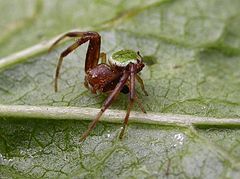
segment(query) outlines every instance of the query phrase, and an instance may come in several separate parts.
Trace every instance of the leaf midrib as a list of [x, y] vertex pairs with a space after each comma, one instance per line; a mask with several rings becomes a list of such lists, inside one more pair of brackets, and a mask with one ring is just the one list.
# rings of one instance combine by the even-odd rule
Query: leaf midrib
[[[54, 119], [58, 120], [62, 119], [67, 120], [93, 120], [99, 111], [99, 108], [74, 107], [64, 107], [42, 106], [20, 105], [0, 105], [0, 117], [7, 118], [5, 117], [24, 118], [49, 119]], [[221, 118], [205, 117], [201, 117], [189, 115], [170, 114], [162, 113], [157, 113], [149, 112], [145, 114], [141, 112], [131, 111], [130, 118], [130, 122], [150, 124], [154, 124], [176, 126], [183, 126], [187, 127], [192, 125], [195, 126], [231, 126], [240, 127], [240, 118]], [[104, 114], [101, 121], [104, 121], [114, 123], [122, 123], [125, 115], [126, 111], [122, 110], [116, 110], [108, 109]]]

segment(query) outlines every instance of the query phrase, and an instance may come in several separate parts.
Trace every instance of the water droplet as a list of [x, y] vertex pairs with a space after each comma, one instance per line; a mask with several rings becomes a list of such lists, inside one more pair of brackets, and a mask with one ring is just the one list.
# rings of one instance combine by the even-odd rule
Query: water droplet
[[3, 164], [8, 165], [13, 161], [13, 159], [9, 159], [5, 158], [1, 153], [0, 155], [0, 165], [2, 164], [5, 165]]
[[181, 146], [182, 145], [184, 140], [184, 135], [180, 133], [179, 134], [175, 134], [174, 137], [178, 142]]

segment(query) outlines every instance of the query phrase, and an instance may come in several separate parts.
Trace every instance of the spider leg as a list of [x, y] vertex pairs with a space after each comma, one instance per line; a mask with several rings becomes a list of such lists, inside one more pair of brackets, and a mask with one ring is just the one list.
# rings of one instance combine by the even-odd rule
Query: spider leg
[[85, 131], [80, 139], [80, 143], [81, 142], [86, 139], [86, 138], [95, 127], [100, 118], [105, 111], [112, 103], [116, 98], [124, 86], [128, 79], [130, 74], [129, 72], [125, 70], [123, 73], [123, 75], [120, 80], [118, 84], [116, 86], [112, 92], [105, 101], [99, 112], [96, 117], [89, 125], [87, 131]]
[[82, 37], [84, 34], [84, 32], [69, 32], [65, 34], [58, 38], [51, 46], [48, 51], [50, 52], [60, 41], [67, 37]]
[[100, 54], [101, 62], [102, 63], [106, 64], [106, 61], [107, 57], [105, 52], [101, 52]]
[[123, 126], [119, 136], [120, 139], [122, 139], [124, 134], [125, 129], [128, 123], [128, 121], [131, 109], [132, 109], [134, 103], [134, 99], [136, 99], [135, 92], [135, 84], [136, 70], [136, 66], [134, 64], [130, 64], [130, 102], [128, 106], [127, 113], [126, 113]]
[[[135, 94], [135, 98], [134, 99], [137, 103], [139, 107], [143, 113], [146, 113], [146, 111], [143, 106], [137, 95], [138, 94]], [[127, 85], [130, 90], [130, 87], [129, 83], [130, 85], [129, 80]], [[137, 77], [137, 74], [136, 75]]]
[[93, 68], [97, 66], [99, 60], [100, 54], [101, 40], [101, 36], [96, 32], [84, 32], [84, 36], [88, 37], [89, 39], [89, 43], [87, 52], [86, 56], [85, 65], [85, 72], [89, 71], [88, 70]]
[[[49, 49], [50, 52], [61, 40], [62, 40], [67, 37], [81, 37], [81, 38], [77, 40], [80, 41], [84, 38], [83, 43], [87, 42], [89, 39], [89, 43], [86, 56], [85, 63], [85, 72], [86, 72], [90, 69], [94, 68], [98, 63], [100, 55], [101, 37], [97, 32], [94, 32], [88, 31], [86, 32], [71, 32], [67, 33], [59, 38], [60, 39], [57, 39]], [[79, 47], [82, 43], [79, 45], [78, 45]]]
[[146, 90], [145, 89], [143, 81], [139, 75], [136, 75], [136, 78], [137, 80], [140, 84], [142, 90], [147, 97], [148, 95], [148, 94]]
[[70, 46], [65, 50], [62, 52], [58, 61], [58, 62], [55, 75], [54, 88], [56, 93], [58, 90], [58, 81], [61, 65], [62, 67], [63, 58], [66, 56], [82, 44], [86, 42], [87, 40], [88, 42], [88, 38], [85, 37], [84, 39], [84, 37], [80, 39], [76, 42]]
[[142, 111], [144, 113], [146, 113], [146, 111], [143, 106], [141, 102], [138, 98], [136, 94], [135, 96], [135, 100], [137, 103], [139, 107]]

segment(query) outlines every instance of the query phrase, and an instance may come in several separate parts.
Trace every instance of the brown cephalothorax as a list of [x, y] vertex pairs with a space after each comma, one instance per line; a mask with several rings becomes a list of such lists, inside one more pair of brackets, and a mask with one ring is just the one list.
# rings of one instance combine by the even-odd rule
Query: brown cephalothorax
[[[143, 61], [142, 57], [139, 52], [136, 52], [132, 50], [121, 50], [112, 54], [107, 63], [106, 59], [106, 55], [104, 52], [100, 53], [101, 40], [101, 36], [96, 32], [87, 31], [89, 32], [69, 32], [62, 36], [51, 45], [50, 50], [58, 43], [62, 40], [67, 37], [79, 37], [79, 39], [65, 50], [61, 54], [57, 66], [55, 75], [54, 88], [56, 93], [58, 89], [58, 81], [60, 70], [63, 60], [63, 58], [73, 51], [81, 45], [89, 41], [85, 62], [85, 80], [84, 85], [94, 93], [100, 92], [101, 93], [108, 93], [109, 95], [103, 104], [99, 112], [94, 120], [90, 124], [87, 131], [83, 134], [80, 140], [81, 141], [85, 140], [86, 138], [95, 126], [106, 109], [110, 108], [109, 107], [116, 98], [120, 92], [124, 93], [129, 95], [129, 103], [123, 126], [119, 137], [120, 139], [123, 137], [124, 133], [134, 101], [136, 101], [141, 110], [146, 113], [140, 101], [139, 101], [135, 92], [135, 78], [139, 82], [144, 93], [148, 95], [144, 87], [143, 81], [138, 74], [144, 67]], [[101, 62], [99, 65], [99, 60], [101, 57]]]

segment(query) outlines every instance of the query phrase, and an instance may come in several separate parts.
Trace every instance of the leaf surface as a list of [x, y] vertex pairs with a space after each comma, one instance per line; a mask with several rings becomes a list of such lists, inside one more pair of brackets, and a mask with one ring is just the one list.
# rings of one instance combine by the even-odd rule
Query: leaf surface
[[[41, 54], [35, 54], [34, 50], [29, 52], [31, 56], [12, 66], [0, 65], [0, 143], [0, 178], [8, 178], [65, 177], [96, 178], [100, 176], [110, 178], [146, 178], [240, 178], [239, 130], [240, 114], [240, 29], [239, 0], [205, 0], [199, 1], [181, 0], [121, 1], [95, 0], [90, 2], [86, 0], [78, 1], [48, 1], [44, 0], [32, 1], [28, 0], [20, 1], [11, 1], [1, 2], [3, 9], [0, 13], [5, 18], [0, 23], [3, 33], [0, 39], [0, 62], [5, 60], [7, 56], [60, 34], [71, 29], [90, 30], [98, 31], [102, 37], [102, 48], [108, 55], [120, 49], [133, 49], [140, 52], [144, 57], [146, 65], [141, 74], [149, 95], [145, 97], [138, 85], [137, 90], [141, 100], [150, 117], [146, 117], [146, 121], [142, 120], [145, 115], [139, 117], [133, 117], [123, 140], [118, 139], [121, 126], [120, 122], [121, 118], [115, 119], [106, 115], [86, 140], [80, 144], [79, 139], [87, 127], [92, 114], [88, 112], [89, 116], [75, 117], [67, 116], [61, 117], [61, 111], [53, 113], [47, 111], [47, 106], [65, 110], [72, 109], [66, 107], [90, 108], [99, 109], [106, 98], [105, 94], [93, 94], [84, 87], [84, 62], [87, 44], [78, 49], [65, 58], [61, 72], [61, 78], [59, 82], [59, 93], [53, 93], [53, 78], [59, 54], [75, 40], [70, 40], [49, 53], [43, 50]], [[128, 104], [126, 95], [121, 94], [111, 107], [116, 113], [125, 110]], [[43, 107], [40, 113], [29, 113], [28, 108]], [[160, 122], [150, 123], [152, 115], [162, 120]], [[167, 123], [179, 117], [180, 123]], [[142, 115], [136, 104], [134, 108], [138, 115]], [[22, 107], [18, 115], [16, 104]], [[4, 110], [6, 106], [10, 106], [8, 114]], [[15, 57], [16, 62], [21, 57]]]

